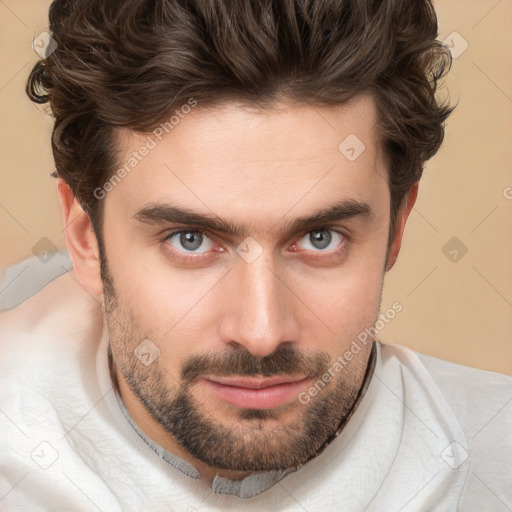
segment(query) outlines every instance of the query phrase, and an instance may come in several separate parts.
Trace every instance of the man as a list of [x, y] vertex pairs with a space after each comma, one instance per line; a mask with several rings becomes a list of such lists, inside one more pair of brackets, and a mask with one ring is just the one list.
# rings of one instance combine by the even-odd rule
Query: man
[[439, 149], [451, 107], [437, 103], [435, 91], [451, 60], [438, 40], [436, 15], [430, 1], [216, 1], [128, 0], [121, 2], [55, 0], [49, 12], [55, 50], [33, 68], [26, 91], [34, 102], [49, 102], [55, 119], [52, 143], [60, 201], [74, 270], [57, 278], [25, 303], [2, 316], [1, 421], [2, 510], [295, 511], [495, 511], [512, 509], [512, 378], [441, 361], [374, 340], [376, 323], [401, 311], [398, 301], [382, 315], [380, 305], [384, 276], [397, 259], [407, 218], [415, 201], [424, 164]]

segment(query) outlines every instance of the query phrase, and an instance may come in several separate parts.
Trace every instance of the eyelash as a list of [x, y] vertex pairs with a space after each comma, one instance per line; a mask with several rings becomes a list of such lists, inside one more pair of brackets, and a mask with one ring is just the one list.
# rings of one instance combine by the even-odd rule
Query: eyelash
[[[296, 238], [294, 239], [293, 246], [296, 243], [307, 234], [317, 231], [330, 231], [339, 234], [343, 239], [335, 250], [327, 251], [313, 251], [313, 254], [308, 256], [309, 259], [315, 261], [321, 261], [325, 262], [332, 258], [338, 257], [344, 254], [348, 249], [349, 239], [347, 235], [337, 229], [337, 226], [323, 226], [306, 231]], [[203, 234], [211, 240], [214, 241], [212, 237], [210, 237], [206, 231], [200, 229], [192, 228], [185, 229], [181, 228], [181, 229], [174, 230], [166, 234], [161, 241], [175, 257], [185, 262], [198, 261], [202, 261], [211, 256], [211, 254], [205, 253], [191, 254], [185, 255], [181, 254], [177, 255], [177, 251], [172, 248], [167, 242], [171, 237], [179, 233], [196, 232]], [[316, 252], [319, 254], [314, 254]]]

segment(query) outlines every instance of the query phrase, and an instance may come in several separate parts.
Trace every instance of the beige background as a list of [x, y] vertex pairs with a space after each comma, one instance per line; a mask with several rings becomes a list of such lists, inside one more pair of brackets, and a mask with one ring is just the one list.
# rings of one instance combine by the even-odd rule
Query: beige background
[[[455, 61], [446, 86], [452, 101], [460, 100], [458, 108], [449, 120], [444, 146], [427, 166], [417, 202], [409, 221], [401, 254], [395, 267], [387, 276], [382, 304], [383, 313], [395, 300], [403, 304], [403, 310], [385, 328], [379, 336], [383, 341], [402, 344], [419, 351], [471, 366], [512, 374], [512, 93], [512, 2], [508, 0], [438, 0], [436, 4], [440, 25], [439, 38], [451, 44], [457, 54], [467, 47]], [[30, 43], [47, 25], [48, 0], [0, 0], [0, 159], [0, 271], [15, 262], [32, 255], [34, 246], [43, 238], [51, 240], [58, 249], [66, 246], [54, 182], [48, 175], [54, 170], [50, 146], [51, 118], [25, 96], [24, 87], [30, 68], [38, 59]], [[442, 249], [453, 236], [455, 245]], [[463, 244], [468, 252], [462, 255]]]

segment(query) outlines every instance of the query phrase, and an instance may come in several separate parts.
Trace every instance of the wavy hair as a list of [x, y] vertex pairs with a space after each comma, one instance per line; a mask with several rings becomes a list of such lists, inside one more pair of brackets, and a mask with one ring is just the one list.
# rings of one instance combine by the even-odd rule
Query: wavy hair
[[227, 101], [240, 101], [264, 108], [282, 98], [309, 104], [331, 105], [344, 103], [363, 93], [371, 93], [376, 101], [380, 142], [386, 162], [391, 200], [390, 241], [394, 230], [394, 220], [405, 195], [422, 174], [424, 163], [438, 151], [444, 136], [444, 122], [454, 108], [437, 100], [436, 91], [440, 80], [451, 67], [451, 54], [437, 39], [437, 16], [430, 0], [54, 0], [49, 11], [50, 33], [58, 45], [54, 52], [34, 65], [25, 89], [32, 102], [48, 103], [55, 121], [52, 136], [52, 147], [57, 175], [65, 180], [92, 221], [97, 234], [101, 232], [102, 208], [93, 191], [104, 184], [115, 171], [117, 162], [115, 127], [125, 127], [142, 133], [151, 131], [191, 97], [204, 107]]

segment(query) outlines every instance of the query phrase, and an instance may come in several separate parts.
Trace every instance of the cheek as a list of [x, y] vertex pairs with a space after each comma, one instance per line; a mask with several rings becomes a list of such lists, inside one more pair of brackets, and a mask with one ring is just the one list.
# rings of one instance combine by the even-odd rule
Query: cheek
[[116, 285], [125, 309], [130, 311], [137, 332], [155, 342], [160, 348], [162, 359], [166, 361], [166, 368], [176, 367], [179, 363], [198, 351], [210, 349], [218, 306], [215, 296], [219, 292], [216, 287], [224, 272], [204, 271], [189, 271], [175, 268], [164, 262], [147, 263], [143, 266], [135, 264], [132, 266], [125, 260], [118, 271]]
[[303, 317], [300, 321], [304, 333], [303, 338], [307, 340], [316, 340], [317, 346], [322, 339], [326, 350], [339, 356], [367, 327], [372, 326], [377, 318], [381, 298], [383, 281], [383, 268], [385, 256], [385, 246], [378, 247], [369, 243], [361, 247], [338, 268], [333, 268], [319, 272], [296, 274], [295, 278], [290, 286], [306, 307], [302, 306], [300, 310]]
[[301, 295], [308, 298], [304, 302], [316, 316], [308, 316], [313, 319], [310, 324], [311, 329], [325, 332], [334, 344], [338, 344], [350, 341], [366, 328], [374, 323], [376, 319], [382, 290], [382, 275], [372, 275], [366, 274], [345, 276], [338, 279], [332, 278], [321, 287], [317, 280], [308, 287], [306, 282], [302, 284], [304, 291]]

